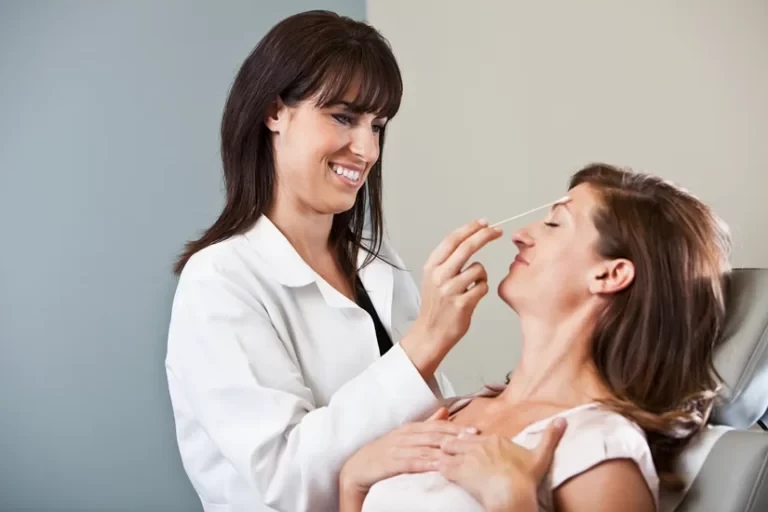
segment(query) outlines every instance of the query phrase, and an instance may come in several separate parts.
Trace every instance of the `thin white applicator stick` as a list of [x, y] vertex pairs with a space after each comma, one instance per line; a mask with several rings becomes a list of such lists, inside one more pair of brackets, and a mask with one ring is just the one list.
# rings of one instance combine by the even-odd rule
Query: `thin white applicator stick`
[[514, 216], [495, 223], [488, 227], [496, 227], [500, 225], [524, 216], [547, 207], [557, 204], [568, 202], [571, 198], [567, 196], [565, 196], [557, 200], [540, 206]]

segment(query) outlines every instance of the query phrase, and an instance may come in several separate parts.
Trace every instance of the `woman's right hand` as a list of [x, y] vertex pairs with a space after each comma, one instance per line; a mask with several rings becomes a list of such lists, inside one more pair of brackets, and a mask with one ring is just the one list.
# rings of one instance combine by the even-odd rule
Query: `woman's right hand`
[[339, 476], [340, 493], [344, 505], [341, 510], [359, 510], [354, 504], [360, 505], [371, 486], [377, 482], [404, 473], [419, 473], [437, 470], [443, 454], [440, 446], [461, 435], [472, 436], [477, 433], [476, 429], [447, 421], [448, 413], [446, 407], [441, 407], [426, 420], [406, 424], [363, 446], [346, 461]]
[[411, 329], [404, 337], [400, 344], [424, 378], [432, 376], [443, 359], [469, 329], [472, 315], [478, 303], [488, 293], [487, 272], [478, 261], [466, 266], [469, 259], [489, 242], [501, 237], [502, 229], [488, 227], [487, 221], [482, 220], [468, 223], [448, 235], [432, 253], [425, 264], [422, 286], [422, 302], [420, 312]]
[[508, 438], [497, 435], [480, 435], [465, 439], [449, 439], [442, 448], [445, 454], [440, 465], [440, 472], [448, 480], [460, 486], [482, 504], [485, 511], [511, 511], [538, 510], [537, 491], [543, 479], [550, 470], [556, 449], [565, 431], [568, 422], [563, 418], [557, 418], [546, 428], [538, 445], [532, 449], [524, 448]]

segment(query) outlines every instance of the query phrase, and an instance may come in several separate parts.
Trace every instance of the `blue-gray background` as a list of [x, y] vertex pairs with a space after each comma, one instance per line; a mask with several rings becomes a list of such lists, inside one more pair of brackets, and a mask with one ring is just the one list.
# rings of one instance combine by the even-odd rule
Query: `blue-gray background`
[[286, 15], [312, 8], [325, 8], [363, 20], [365, 0], [197, 1], [44, 1], [0, 0], [0, 343], [0, 510], [155, 511], [200, 511], [200, 506], [183, 472], [176, 447], [163, 365], [169, 310], [176, 282], [170, 267], [183, 244], [214, 219], [223, 200], [217, 137], [220, 117], [228, 88], [240, 63], [271, 26]]

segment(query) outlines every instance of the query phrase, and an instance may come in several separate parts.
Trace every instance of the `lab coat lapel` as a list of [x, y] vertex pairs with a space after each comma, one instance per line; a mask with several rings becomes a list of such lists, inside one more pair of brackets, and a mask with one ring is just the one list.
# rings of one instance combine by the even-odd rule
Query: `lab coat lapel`
[[[388, 263], [377, 258], [373, 259], [365, 268], [360, 269], [368, 253], [362, 249], [358, 255], [358, 262], [359, 276], [382, 323], [391, 337], [392, 335], [392, 308], [393, 286], [393, 273], [392, 268]], [[386, 259], [386, 254], [381, 255]]]
[[318, 276], [301, 257], [285, 236], [266, 215], [261, 215], [252, 229], [248, 231], [245, 235], [254, 249], [268, 264], [272, 269], [273, 276], [284, 286], [292, 288], [302, 287], [318, 280]]
[[325, 301], [329, 306], [339, 308], [348, 308], [355, 307], [355, 304], [326, 281], [318, 276], [316, 284]]
[[[319, 276], [308, 266], [281, 232], [266, 216], [262, 215], [254, 227], [246, 235], [263, 257], [269, 261], [274, 271], [274, 276], [286, 287], [302, 287], [314, 282], [328, 305], [339, 308], [350, 308], [356, 305]], [[393, 271], [389, 264], [376, 258], [364, 268], [360, 269], [368, 253], [364, 250], [359, 250], [357, 262], [360, 277], [383, 325], [391, 336], [392, 328]], [[382, 250], [382, 255], [386, 259], [388, 255]]]

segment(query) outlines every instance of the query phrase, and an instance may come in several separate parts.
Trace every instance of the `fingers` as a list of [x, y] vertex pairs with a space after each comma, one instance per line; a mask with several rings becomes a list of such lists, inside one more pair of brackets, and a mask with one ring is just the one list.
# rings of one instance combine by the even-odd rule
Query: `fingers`
[[432, 415], [425, 420], [426, 421], [440, 420], [444, 420], [448, 419], [449, 415], [449, 410], [445, 407], [439, 407]]
[[468, 425], [464, 425], [441, 419], [434, 419], [426, 421], [410, 423], [402, 427], [404, 433], [411, 435], [415, 433], [440, 433], [457, 435], [466, 431], [476, 433], [477, 429]]
[[457, 454], [456, 456], [443, 453], [439, 456], [437, 464], [439, 470], [442, 476], [448, 480], [454, 482], [458, 479], [459, 472], [464, 462], [463, 456]]
[[488, 292], [489, 288], [487, 280], [479, 282], [473, 287], [462, 295], [461, 300], [465, 309], [469, 311], [473, 311], [479, 302]]
[[432, 253], [426, 262], [425, 267], [435, 267], [443, 263], [456, 249], [462, 242], [475, 233], [484, 228], [489, 224], [484, 220], [477, 220], [466, 224], [455, 230], [444, 239]]
[[448, 295], [461, 294], [465, 292], [471, 284], [479, 284], [482, 282], [487, 282], [488, 277], [487, 272], [483, 266], [478, 262], [474, 262], [456, 276], [449, 280], [445, 285], [445, 289]]
[[535, 478], [540, 479], [548, 471], [553, 459], [555, 451], [566, 429], [567, 423], [564, 418], [557, 418], [549, 424], [542, 436], [541, 440], [537, 446], [533, 451], [534, 455]]
[[397, 473], [416, 473], [421, 472], [434, 471], [439, 468], [440, 460], [442, 453], [439, 448], [427, 447], [402, 447], [398, 452], [396, 456], [397, 460]]
[[446, 454], [451, 455], [455, 455], [464, 454], [471, 450], [476, 449], [478, 444], [488, 439], [486, 436], [467, 434], [459, 435], [444, 440], [440, 446], [441, 450]]
[[441, 266], [441, 274], [452, 277], [458, 273], [464, 268], [470, 258], [477, 252], [491, 241], [499, 238], [502, 234], [501, 228], [485, 228], [476, 231], [462, 242], [450, 255]]
[[425, 433], [413, 433], [403, 439], [401, 444], [404, 446], [423, 446], [438, 449], [450, 440], [458, 437], [462, 433], [423, 432]]

